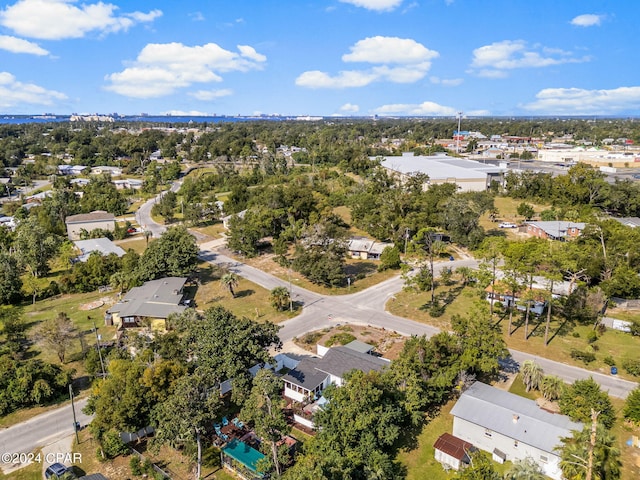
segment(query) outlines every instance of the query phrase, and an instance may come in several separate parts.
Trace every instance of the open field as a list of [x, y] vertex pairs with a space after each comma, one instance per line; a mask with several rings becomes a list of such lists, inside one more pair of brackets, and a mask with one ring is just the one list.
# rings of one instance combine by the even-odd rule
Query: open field
[[218, 266], [203, 262], [199, 265], [198, 272], [200, 284], [195, 295], [196, 306], [197, 310], [205, 310], [216, 305], [221, 305], [239, 317], [246, 317], [255, 321], [264, 322], [270, 321], [274, 323], [278, 323], [297, 315], [299, 311], [276, 311], [270, 304], [270, 292], [262, 287], [239, 276], [238, 286], [234, 288], [236, 294], [234, 299], [227, 288], [220, 283], [220, 279], [224, 272]]
[[[637, 358], [637, 353], [640, 346], [640, 339], [623, 332], [608, 329], [593, 343], [588, 342], [588, 335], [593, 329], [592, 325], [572, 325], [564, 323], [561, 318], [553, 316], [550, 325], [550, 342], [548, 346], [544, 346], [544, 335], [546, 315], [538, 318], [532, 315], [529, 324], [529, 340], [524, 340], [524, 313], [514, 312], [512, 334], [508, 334], [508, 314], [498, 313], [494, 316], [501, 328], [508, 347], [517, 350], [545, 357], [552, 360], [604, 373], [610, 373], [610, 366], [604, 362], [605, 357], [611, 356], [618, 366], [619, 376], [632, 381], [638, 381], [637, 377], [631, 376], [620, 367], [623, 360], [629, 358]], [[452, 300], [441, 317], [433, 318], [425, 307], [430, 301], [430, 292], [415, 292], [406, 290], [398, 293], [387, 303], [387, 310], [395, 315], [436, 326], [444, 330], [450, 330], [450, 324], [453, 314], [466, 315], [474, 301], [480, 298], [478, 290], [474, 287], [468, 286], [462, 289], [458, 284], [451, 287], [437, 287], [436, 295], [441, 294], [450, 289]], [[595, 349], [596, 360], [586, 364], [570, 357], [571, 350], [585, 351], [589, 348]]]

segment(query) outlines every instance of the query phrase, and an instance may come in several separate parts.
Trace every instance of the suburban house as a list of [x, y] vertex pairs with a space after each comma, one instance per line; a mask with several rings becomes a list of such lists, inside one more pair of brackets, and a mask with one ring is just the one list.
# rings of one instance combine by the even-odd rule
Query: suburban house
[[74, 242], [75, 246], [80, 250], [81, 254], [74, 260], [83, 262], [87, 261], [91, 253], [96, 252], [103, 256], [107, 256], [112, 253], [117, 255], [118, 257], [122, 257], [126, 252], [120, 247], [107, 238], [103, 237], [101, 238], [82, 240], [78, 240]]
[[90, 232], [93, 230], [100, 229], [108, 231], [115, 231], [115, 216], [112, 214], [105, 211], [98, 210], [90, 213], [73, 215], [66, 217], [65, 221], [68, 237], [71, 241], [80, 240], [82, 231]]
[[236, 216], [240, 219], [242, 219], [245, 217], [247, 210], [245, 209], [236, 214], [227, 215], [222, 218], [223, 226], [225, 229], [229, 229], [231, 219]]
[[546, 475], [556, 480], [561, 480], [559, 449], [562, 438], [571, 436], [573, 430], [582, 430], [584, 424], [571, 421], [567, 416], [551, 413], [540, 408], [535, 401], [501, 390], [480, 382], [476, 382], [462, 394], [451, 411], [453, 418], [453, 436], [471, 444], [477, 448], [491, 453], [494, 460], [499, 462], [521, 460], [530, 457], [538, 464]]
[[343, 386], [345, 374], [353, 370], [359, 370], [364, 372], [379, 371], [389, 365], [389, 361], [378, 357], [371, 354], [372, 346], [355, 340], [348, 345], [319, 350], [320, 357], [305, 357], [296, 364], [288, 373], [283, 376], [285, 397], [298, 403], [300, 408], [294, 408], [294, 421], [311, 428], [315, 427], [311, 418], [315, 411], [327, 401], [321, 395], [322, 391], [331, 384], [338, 386]]
[[108, 174], [112, 176], [118, 176], [122, 175], [122, 168], [114, 166], [96, 166], [91, 168], [91, 174], [93, 175]]
[[530, 221], [525, 222], [526, 233], [540, 238], [563, 241], [564, 240], [578, 237], [584, 229], [587, 224], [579, 222], [557, 221]]
[[132, 288], [119, 302], [107, 310], [106, 321], [116, 325], [119, 331], [124, 329], [148, 326], [153, 330], [162, 331], [166, 330], [166, 320], [171, 314], [183, 312], [187, 307], [184, 303], [184, 294], [183, 289], [187, 279], [183, 277], [167, 277], [147, 282], [141, 286]]
[[386, 247], [393, 247], [394, 245], [390, 243], [377, 242], [365, 237], [352, 237], [348, 243], [348, 251], [351, 258], [357, 258], [365, 260], [368, 259], [379, 259], [382, 252]]
[[456, 437], [448, 433], [443, 433], [436, 441], [434, 445], [435, 453], [435, 459], [447, 470], [452, 469], [457, 471], [470, 464], [470, 453], [477, 450], [472, 444]]
[[640, 226], [640, 218], [638, 217], [622, 217], [620, 218], [613, 218], [611, 219], [615, 220], [623, 225], [627, 226], [631, 228], [635, 228]]
[[[456, 183], [459, 191], [486, 191], [494, 181], [502, 184], [504, 180], [504, 175], [506, 168], [462, 158], [452, 157], [442, 153], [431, 156], [415, 156], [413, 152], [405, 152], [400, 156], [388, 156], [382, 157], [381, 166], [385, 168], [391, 176], [399, 178], [402, 183], [416, 173], [423, 173], [429, 176], [422, 189], [427, 189], [430, 185], [448, 183]], [[374, 159], [378, 157], [370, 157]]]
[[[507, 308], [516, 307], [517, 310], [526, 311], [526, 302], [524, 299], [524, 292], [521, 290], [514, 294], [505, 283], [500, 282], [496, 282], [494, 286], [490, 285], [485, 288], [486, 296], [486, 300], [492, 303], [500, 302]], [[547, 305], [543, 290], [532, 289], [533, 297], [530, 301], [530, 311], [537, 315], [542, 315]]]

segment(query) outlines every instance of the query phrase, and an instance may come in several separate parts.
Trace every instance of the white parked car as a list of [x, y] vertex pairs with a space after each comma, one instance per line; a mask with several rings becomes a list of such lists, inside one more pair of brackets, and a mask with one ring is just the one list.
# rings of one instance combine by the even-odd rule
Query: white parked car
[[517, 228], [517, 226], [515, 223], [507, 222], [503, 222], [499, 224], [499, 228]]

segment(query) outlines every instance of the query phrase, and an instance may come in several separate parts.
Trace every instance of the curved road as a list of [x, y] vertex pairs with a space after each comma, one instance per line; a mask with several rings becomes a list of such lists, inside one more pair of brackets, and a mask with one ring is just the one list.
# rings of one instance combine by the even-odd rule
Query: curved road
[[[438, 328], [393, 315], [385, 310], [386, 303], [395, 293], [401, 290], [404, 283], [402, 277], [398, 276], [357, 293], [338, 296], [329, 296], [318, 294], [296, 286], [292, 286], [292, 299], [304, 307], [300, 315], [281, 324], [280, 337], [283, 341], [287, 341], [311, 331], [344, 323], [352, 323], [370, 325], [398, 332], [404, 335], [424, 335], [431, 336], [439, 332]], [[624, 398], [639, 384], [616, 377], [595, 372], [549, 360], [542, 357], [510, 349], [511, 355], [516, 362], [520, 363], [528, 359], [534, 360], [544, 369], [545, 373], [557, 375], [569, 384], [576, 380], [591, 377], [614, 397]], [[225, 265], [232, 271], [269, 290], [279, 286], [289, 287], [288, 282], [235, 260], [209, 248], [207, 244], [202, 244], [200, 258], [212, 263]], [[435, 264], [436, 274], [444, 267], [457, 268], [462, 266], [477, 267], [477, 261], [472, 259]]]

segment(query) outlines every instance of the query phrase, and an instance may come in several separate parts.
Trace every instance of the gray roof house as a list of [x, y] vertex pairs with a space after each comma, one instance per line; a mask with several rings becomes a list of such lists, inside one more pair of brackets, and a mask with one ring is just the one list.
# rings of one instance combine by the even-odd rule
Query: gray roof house
[[181, 313], [188, 307], [183, 304], [183, 289], [187, 279], [183, 277], [167, 277], [147, 282], [141, 286], [132, 288], [122, 300], [107, 310], [107, 315], [111, 315], [111, 319], [120, 331], [127, 328], [146, 326], [144, 322], [148, 322], [151, 329], [162, 331], [166, 330], [166, 319], [173, 313]]
[[75, 241], [74, 243], [81, 253], [76, 259], [76, 261], [86, 262], [88, 259], [91, 253], [96, 252], [104, 256], [106, 256], [112, 253], [116, 254], [118, 257], [122, 257], [126, 252], [120, 247], [107, 238], [103, 237], [101, 238], [82, 240]]
[[363, 341], [351, 346], [342, 346], [329, 348], [322, 358], [312, 357], [304, 357], [298, 364], [282, 377], [285, 385], [284, 396], [304, 405], [301, 412], [294, 411], [294, 420], [299, 423], [310, 428], [314, 428], [311, 418], [314, 411], [321, 405], [324, 398], [320, 396], [323, 390], [332, 383], [338, 386], [343, 386], [345, 374], [353, 370], [359, 370], [367, 373], [371, 371], [379, 371], [389, 365], [389, 361], [363, 352]]
[[542, 409], [533, 401], [476, 381], [472, 386], [463, 393], [450, 412], [454, 416], [453, 429], [454, 436], [492, 454], [494, 459], [500, 462], [518, 460], [530, 457], [540, 466], [545, 474], [555, 480], [560, 480], [562, 475], [559, 466], [559, 448], [562, 438], [571, 436], [573, 430], [582, 430], [583, 424], [571, 421], [567, 416], [551, 413]]

